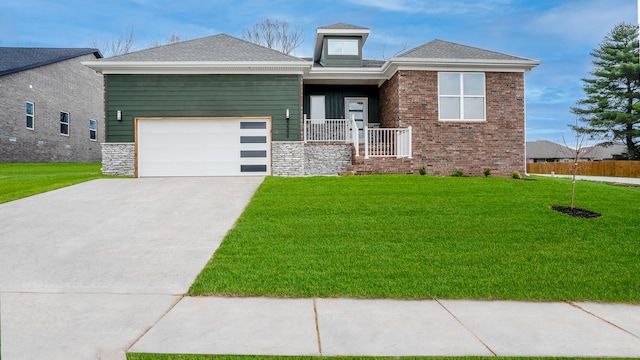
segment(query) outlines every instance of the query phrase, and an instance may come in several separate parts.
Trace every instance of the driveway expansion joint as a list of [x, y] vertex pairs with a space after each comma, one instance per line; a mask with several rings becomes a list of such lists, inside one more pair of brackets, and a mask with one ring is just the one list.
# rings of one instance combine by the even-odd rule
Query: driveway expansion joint
[[640, 336], [635, 334], [616, 324], [612, 322], [585, 309], [578, 304], [570, 301], [568, 301], [567, 304], [583, 312], [616, 328], [640, 340]]

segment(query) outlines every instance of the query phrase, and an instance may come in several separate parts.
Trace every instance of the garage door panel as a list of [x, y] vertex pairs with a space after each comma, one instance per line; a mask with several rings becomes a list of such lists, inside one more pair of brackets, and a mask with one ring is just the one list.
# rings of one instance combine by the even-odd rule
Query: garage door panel
[[138, 121], [137, 127], [138, 135], [138, 176], [213, 176], [266, 175], [270, 174], [270, 122], [266, 120], [229, 119], [221, 120], [201, 120], [179, 119], [165, 120], [146, 119]]

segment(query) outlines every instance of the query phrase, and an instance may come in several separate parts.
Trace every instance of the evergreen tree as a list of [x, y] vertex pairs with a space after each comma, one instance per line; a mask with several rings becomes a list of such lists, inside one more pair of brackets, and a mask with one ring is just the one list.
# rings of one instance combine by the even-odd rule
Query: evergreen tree
[[575, 130], [591, 134], [603, 134], [608, 141], [621, 141], [626, 144], [629, 160], [640, 160], [640, 59], [639, 55], [638, 26], [633, 24], [621, 23], [614, 27], [597, 49], [593, 50], [590, 54], [595, 58], [592, 63], [594, 67], [592, 79], [582, 79], [586, 95], [586, 99], [578, 101], [578, 107], [572, 108], [572, 112], [578, 115], [587, 126]]

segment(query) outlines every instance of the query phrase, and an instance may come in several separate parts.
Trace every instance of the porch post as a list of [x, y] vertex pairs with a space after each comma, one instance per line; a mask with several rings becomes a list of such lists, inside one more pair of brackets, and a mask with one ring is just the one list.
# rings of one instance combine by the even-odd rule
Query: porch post
[[304, 114], [303, 117], [303, 137], [304, 135], [303, 140], [305, 144], [307, 141], [307, 114]]
[[408, 145], [409, 147], [408, 152], [409, 158], [412, 158], [412, 126], [409, 126], [408, 129], [408, 137], [409, 135], [408, 141]]
[[368, 141], [368, 126], [365, 126], [364, 129], [364, 143], [365, 159], [367, 159], [369, 158]]

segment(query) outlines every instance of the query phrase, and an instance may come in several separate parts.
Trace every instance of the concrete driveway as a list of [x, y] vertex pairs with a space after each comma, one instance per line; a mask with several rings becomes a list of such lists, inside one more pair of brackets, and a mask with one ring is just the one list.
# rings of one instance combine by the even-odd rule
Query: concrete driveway
[[233, 225], [264, 178], [174, 178], [106, 179], [96, 180], [0, 205], [0, 295], [1, 355], [3, 359], [125, 359], [125, 351], [177, 303], [217, 248], [227, 232]]

